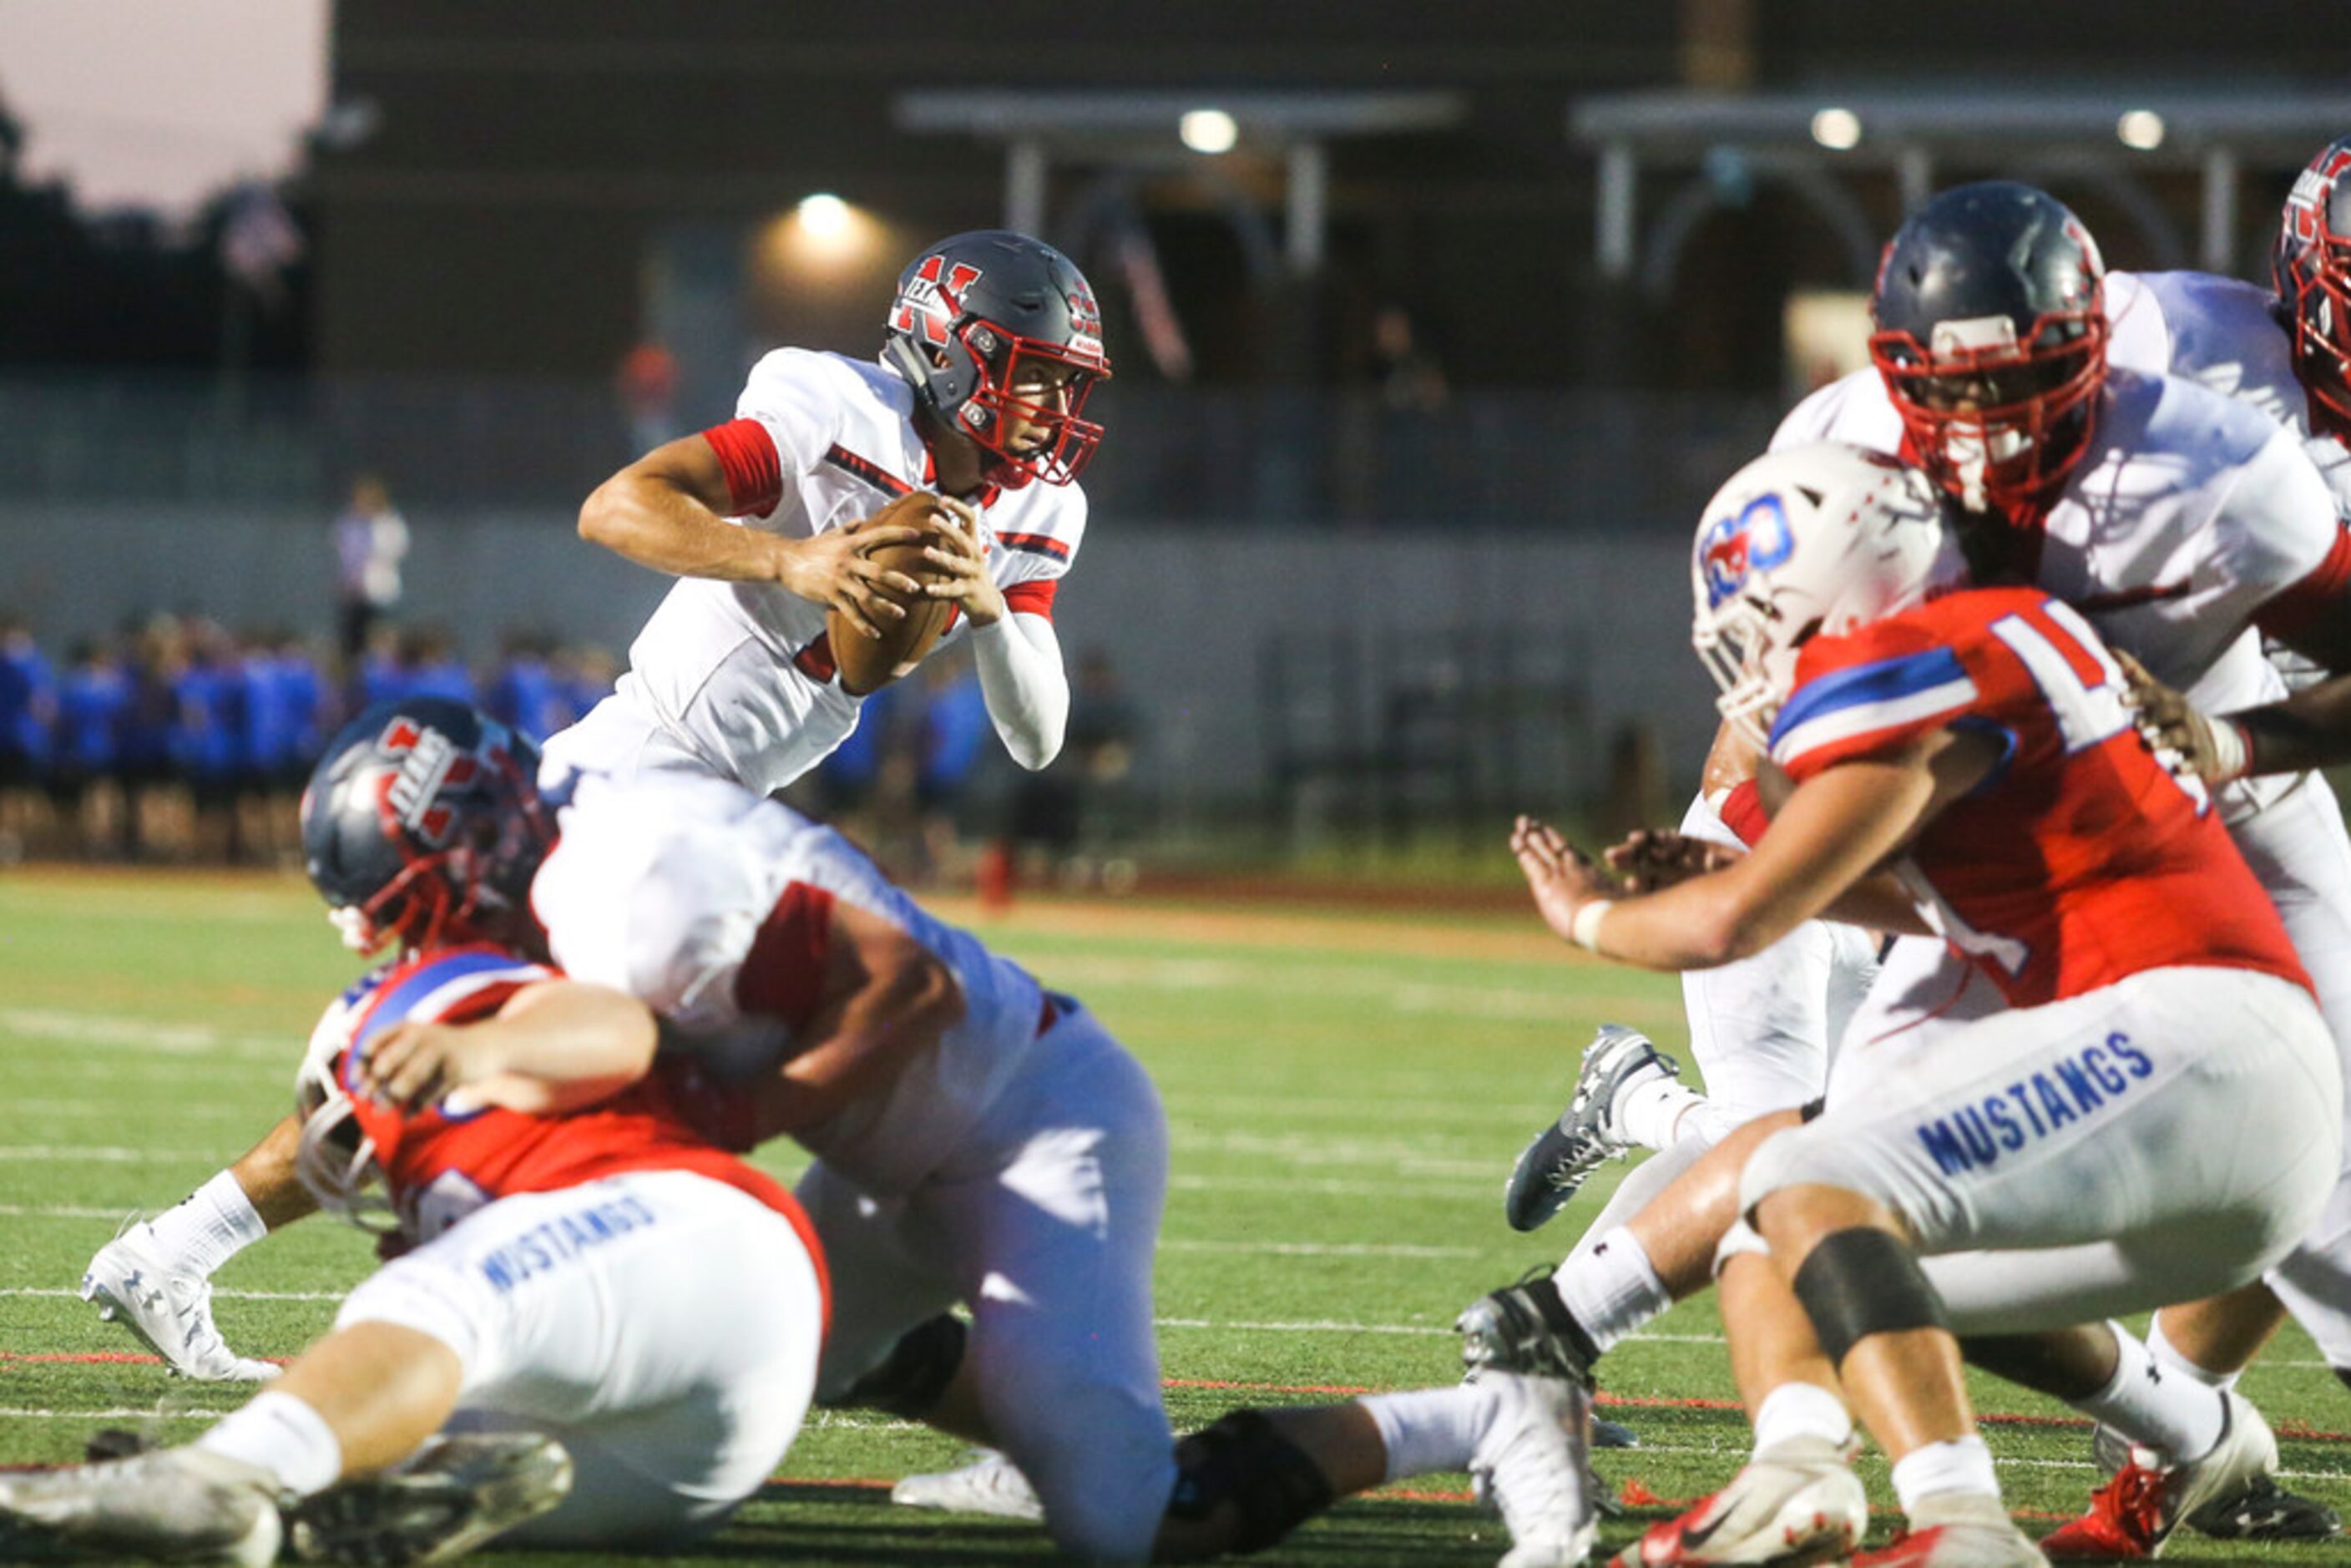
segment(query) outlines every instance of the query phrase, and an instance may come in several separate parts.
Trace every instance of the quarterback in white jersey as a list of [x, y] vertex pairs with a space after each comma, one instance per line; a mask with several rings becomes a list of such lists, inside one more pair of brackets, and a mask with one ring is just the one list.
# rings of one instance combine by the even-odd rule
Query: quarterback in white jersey
[[[1110, 375], [1092, 287], [1067, 257], [1024, 235], [983, 230], [929, 247], [902, 276], [879, 363], [787, 348], [767, 355], [752, 371], [732, 422], [657, 449], [599, 486], [580, 511], [582, 536], [680, 580], [638, 636], [615, 695], [548, 746], [554, 763], [629, 776], [648, 768], [720, 777], [764, 795], [805, 774], [854, 729], [862, 699], [841, 688], [825, 624], [829, 608], [867, 632], [905, 613], [898, 599], [919, 593], [954, 601], [946, 640], [970, 639], [989, 714], [1008, 752], [1024, 768], [1042, 768], [1060, 750], [1071, 697], [1051, 618], [1054, 594], [1082, 541], [1087, 503], [1074, 482], [1102, 435], [1081, 413], [1092, 388]], [[947, 538], [927, 553], [942, 577], [926, 589], [873, 561], [874, 549], [917, 538], [926, 514]]]

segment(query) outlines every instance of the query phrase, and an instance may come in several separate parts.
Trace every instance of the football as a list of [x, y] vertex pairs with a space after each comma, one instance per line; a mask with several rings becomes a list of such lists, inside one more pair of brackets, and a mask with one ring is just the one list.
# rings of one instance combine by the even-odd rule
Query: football
[[[912, 671], [927, 655], [948, 625], [955, 607], [949, 600], [916, 599], [907, 603], [908, 614], [893, 624], [883, 624], [880, 638], [867, 638], [838, 609], [827, 611], [827, 630], [841, 689], [851, 695], [863, 697]], [[921, 538], [876, 549], [870, 557], [877, 565], [925, 582], [938, 576], [937, 569], [922, 553], [935, 536], [928, 532]]]

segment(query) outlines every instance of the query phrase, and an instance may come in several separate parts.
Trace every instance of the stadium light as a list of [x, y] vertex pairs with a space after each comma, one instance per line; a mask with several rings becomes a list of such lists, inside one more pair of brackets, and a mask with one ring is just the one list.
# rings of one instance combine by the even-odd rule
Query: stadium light
[[825, 242], [835, 240], [845, 235], [852, 225], [854, 215], [846, 202], [831, 193], [817, 193], [806, 196], [798, 203], [795, 211], [800, 227], [811, 240]]
[[2166, 135], [2166, 126], [2161, 115], [2150, 110], [2136, 110], [2121, 114], [2116, 126], [2117, 138], [2126, 146], [2137, 151], [2152, 151], [2161, 146]]
[[1835, 151], [1846, 151], [1857, 146], [1862, 138], [1862, 124], [1857, 115], [1844, 108], [1830, 107], [1816, 111], [1811, 121], [1811, 135], [1818, 145]]
[[881, 251], [885, 228], [873, 214], [829, 192], [810, 194], [768, 223], [758, 235], [754, 262], [760, 271], [777, 277], [810, 278], [818, 275], [843, 278], [858, 276]]
[[1185, 112], [1179, 119], [1179, 136], [1184, 145], [1194, 152], [1208, 155], [1219, 155], [1230, 151], [1238, 141], [1238, 124], [1231, 114], [1217, 109], [1200, 109]]

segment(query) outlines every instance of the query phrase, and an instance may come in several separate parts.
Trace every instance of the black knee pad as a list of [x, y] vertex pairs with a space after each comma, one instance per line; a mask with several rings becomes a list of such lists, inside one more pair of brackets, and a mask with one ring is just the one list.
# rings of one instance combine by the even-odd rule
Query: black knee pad
[[868, 1372], [838, 1398], [820, 1402], [831, 1407], [871, 1407], [906, 1418], [919, 1419], [935, 1406], [960, 1366], [968, 1340], [968, 1325], [951, 1313], [944, 1313], [905, 1333], [882, 1364]]
[[1865, 1225], [1834, 1232], [1816, 1244], [1795, 1272], [1792, 1288], [1832, 1364], [1839, 1367], [1858, 1341], [1874, 1334], [1926, 1328], [1949, 1329], [1943, 1304], [1908, 1245], [1884, 1230]]
[[1227, 1415], [1209, 1427], [1181, 1438], [1176, 1449], [1178, 1477], [1167, 1508], [1168, 1517], [1186, 1522], [1206, 1521], [1228, 1501], [1236, 1506], [1238, 1524], [1230, 1551], [1246, 1554], [1277, 1545], [1302, 1521], [1329, 1508], [1333, 1500], [1332, 1488], [1310, 1456], [1284, 1437], [1262, 1412], [1246, 1408]]

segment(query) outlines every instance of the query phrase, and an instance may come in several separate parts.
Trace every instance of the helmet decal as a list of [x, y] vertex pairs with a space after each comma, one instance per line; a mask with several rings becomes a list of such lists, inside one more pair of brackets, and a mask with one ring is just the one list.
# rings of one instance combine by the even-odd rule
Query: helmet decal
[[1708, 526], [1700, 537], [1699, 559], [1710, 606], [1717, 608], [1740, 591], [1754, 572], [1781, 565], [1788, 559], [1793, 544], [1784, 508], [1777, 493], [1767, 493], [1748, 502], [1735, 516], [1723, 517]]
[[397, 770], [384, 783], [385, 804], [397, 821], [435, 848], [445, 846], [455, 812], [441, 797], [444, 787], [461, 789], [473, 782], [480, 768], [475, 758], [460, 750], [446, 734], [437, 728], [421, 727], [404, 716], [392, 720], [378, 744], [387, 754], [405, 754]]
[[910, 333], [919, 329], [925, 340], [935, 348], [946, 346], [952, 323], [962, 312], [961, 298], [985, 276], [981, 268], [960, 261], [950, 264], [943, 252], [929, 255], [904, 282], [889, 321], [894, 330]]

